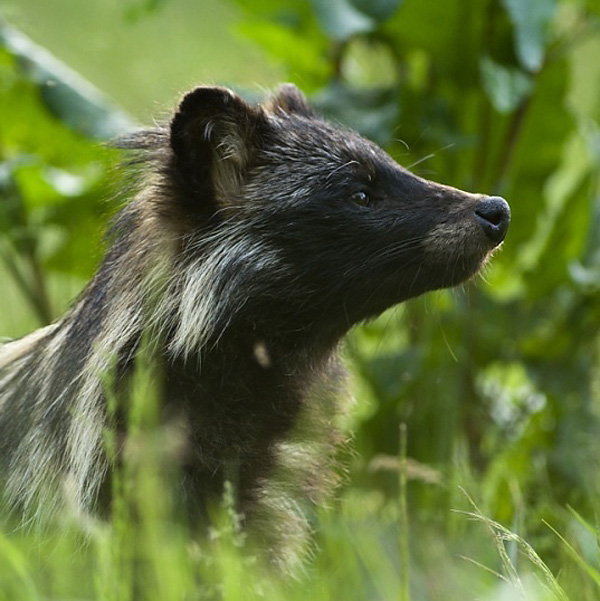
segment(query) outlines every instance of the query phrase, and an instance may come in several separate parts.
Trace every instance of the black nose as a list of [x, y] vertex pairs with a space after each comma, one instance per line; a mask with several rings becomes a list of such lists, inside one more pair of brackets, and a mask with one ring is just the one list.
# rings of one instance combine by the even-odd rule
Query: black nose
[[507, 232], [510, 221], [510, 208], [507, 202], [502, 198], [498, 196], [486, 197], [478, 203], [474, 210], [475, 216], [482, 227], [487, 237], [496, 244], [502, 242]]

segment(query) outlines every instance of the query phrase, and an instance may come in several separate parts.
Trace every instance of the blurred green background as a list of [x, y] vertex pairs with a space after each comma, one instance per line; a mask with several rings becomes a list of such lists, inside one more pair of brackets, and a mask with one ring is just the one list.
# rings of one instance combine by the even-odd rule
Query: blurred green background
[[80, 2], [76, 0], [62, 0], [47, 2], [36, 0], [2, 0], [2, 14], [14, 25], [86, 78], [113, 99], [128, 112], [145, 123], [169, 114], [181, 93], [200, 83], [227, 83], [254, 87], [271, 86], [283, 77], [285, 71], [266, 59], [258, 46], [234, 32], [243, 20], [243, 14], [234, 4], [217, 0], [162, 2], [107, 0], [96, 2]]
[[[98, 143], [128, 127], [168, 116], [181, 93], [198, 83], [225, 83], [254, 99], [283, 79], [300, 85], [323, 114], [363, 132], [420, 175], [468, 190], [505, 195], [514, 213], [509, 236], [481, 278], [458, 289], [430, 294], [394, 310], [353, 332], [345, 348], [357, 403], [349, 421], [354, 438], [348, 478], [332, 511], [316, 513], [316, 555], [297, 587], [274, 593], [264, 581], [251, 590], [260, 598], [375, 599], [600, 599], [598, 536], [600, 369], [600, 241], [599, 218], [600, 116], [600, 4], [595, 0], [250, 0], [2, 1], [0, 8], [0, 110], [0, 334], [14, 337], [58, 317], [91, 274], [101, 254], [101, 232], [120, 201], [117, 154]], [[39, 580], [29, 547], [41, 544], [26, 538], [5, 544], [37, 598], [74, 598], [68, 581], [50, 567], [48, 580]], [[251, 593], [230, 579], [253, 571], [234, 554], [223, 559], [224, 572], [203, 573], [223, 598], [244, 599]], [[0, 594], [25, 598], [20, 580], [0, 563]], [[158, 593], [151, 587], [137, 598], [178, 598], [175, 587]], [[400, 423], [408, 432], [407, 461], [398, 456]], [[189, 542], [164, 540], [161, 548], [176, 557]], [[97, 548], [111, 555], [123, 540], [111, 535]], [[190, 584], [186, 598], [214, 598], [204, 588]], [[82, 598], [106, 598], [92, 578]], [[136, 598], [124, 584], [115, 598]], [[108, 561], [102, 574], [116, 578]]]

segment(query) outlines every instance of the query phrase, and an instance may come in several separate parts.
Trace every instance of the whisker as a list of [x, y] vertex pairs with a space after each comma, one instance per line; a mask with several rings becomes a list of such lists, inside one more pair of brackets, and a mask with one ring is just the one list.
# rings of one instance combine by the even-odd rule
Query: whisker
[[422, 163], [430, 159], [435, 157], [437, 154], [455, 146], [455, 143], [450, 143], [436, 151], [429, 154], [416, 161], [407, 167], [407, 169], [412, 169]]
[[327, 183], [333, 178], [333, 176], [341, 170], [352, 165], [359, 165], [359, 162], [355, 160], [350, 160], [333, 170], [325, 177], [324, 182]]
[[400, 138], [395, 138], [395, 140], [394, 141], [399, 143], [401, 144], [405, 147], [408, 152], [410, 152], [410, 148], [408, 143], [402, 139]]

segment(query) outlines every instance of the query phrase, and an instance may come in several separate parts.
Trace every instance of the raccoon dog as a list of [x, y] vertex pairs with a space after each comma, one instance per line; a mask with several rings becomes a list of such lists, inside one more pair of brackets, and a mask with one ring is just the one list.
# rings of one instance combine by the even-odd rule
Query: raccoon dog
[[[168, 125], [140, 132], [121, 141], [121, 145], [137, 152], [145, 164], [138, 193], [114, 220], [109, 236], [110, 248], [91, 283], [62, 320], [0, 347], [0, 464], [6, 501], [26, 512], [50, 512], [60, 507], [62, 483], [68, 480], [74, 503], [89, 511], [108, 503], [101, 493], [115, 465], [103, 445], [103, 433], [109, 425], [105, 372], [113, 370], [112, 392], [124, 403], [142, 338], [149, 332], [153, 359], [162, 374], [156, 385], [165, 420], [178, 420], [186, 451], [180, 466], [180, 493], [191, 515], [202, 516], [228, 480], [234, 482], [239, 510], [248, 528], [275, 533], [270, 540], [301, 539], [305, 521], [300, 508], [304, 500], [314, 501], [330, 483], [327, 469], [337, 437], [335, 415], [341, 408], [343, 373], [335, 357], [340, 340], [352, 326], [425, 291], [456, 285], [474, 275], [504, 238], [511, 217], [507, 203], [501, 198], [468, 193], [423, 179], [398, 166], [383, 150], [351, 131], [330, 124], [314, 113], [297, 87], [286, 85], [264, 103], [253, 107], [228, 89], [202, 86], [186, 94]], [[308, 414], [314, 419], [310, 437], [298, 425]]]

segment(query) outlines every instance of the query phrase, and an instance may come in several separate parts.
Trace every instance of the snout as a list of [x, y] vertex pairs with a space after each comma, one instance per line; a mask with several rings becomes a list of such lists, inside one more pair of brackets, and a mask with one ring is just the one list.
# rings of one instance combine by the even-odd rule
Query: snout
[[474, 210], [475, 218], [482, 228], [486, 236], [495, 246], [501, 243], [505, 237], [509, 226], [511, 214], [509, 205], [504, 199], [498, 196], [491, 196], [483, 198], [475, 207]]

